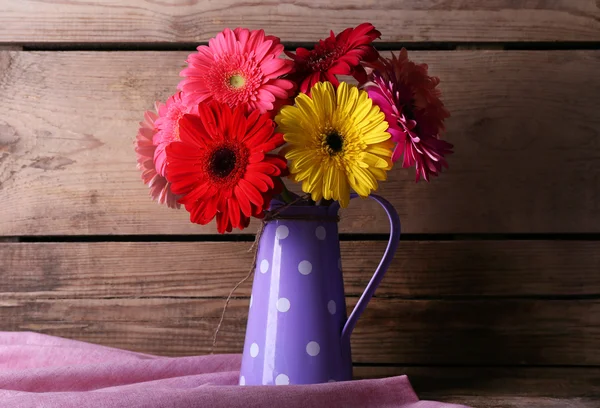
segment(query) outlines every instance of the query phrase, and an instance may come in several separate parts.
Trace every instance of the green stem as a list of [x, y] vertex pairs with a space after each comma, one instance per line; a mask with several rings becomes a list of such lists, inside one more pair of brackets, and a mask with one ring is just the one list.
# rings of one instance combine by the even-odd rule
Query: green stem
[[282, 181], [283, 186], [282, 197], [283, 198], [285, 203], [287, 204], [291, 203], [294, 199], [292, 195], [283, 182]]
[[320, 206], [330, 206], [333, 202], [333, 200], [327, 199], [321, 199], [318, 204]]

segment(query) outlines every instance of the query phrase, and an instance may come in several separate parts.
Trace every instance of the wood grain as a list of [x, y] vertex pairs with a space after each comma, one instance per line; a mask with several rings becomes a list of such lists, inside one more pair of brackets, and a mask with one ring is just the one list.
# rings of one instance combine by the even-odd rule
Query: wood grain
[[[108, 242], [100, 243], [0, 243], [0, 293], [27, 292], [42, 297], [92, 298], [160, 297], [224, 297], [247, 272], [251, 264], [250, 243], [223, 242], [219, 243], [199, 242]], [[600, 294], [600, 243], [589, 241], [465, 241], [431, 242], [407, 241], [401, 243], [394, 261], [377, 292], [378, 296], [409, 298], [507, 296], [587, 296]], [[350, 296], [357, 296], [364, 290], [385, 249], [385, 242], [354, 241], [341, 243], [346, 292]], [[250, 296], [251, 280], [237, 290], [236, 296]]]
[[507, 396], [498, 397], [492, 396], [453, 396], [451, 397], [445, 396], [443, 402], [459, 404], [480, 408], [597, 408], [600, 403], [600, 398], [565, 398], [529, 397]]
[[402, 375], [408, 375], [411, 384], [421, 399], [463, 404], [474, 407], [503, 408], [590, 408], [600, 406], [600, 369], [596, 367], [512, 367], [508, 368], [496, 367], [459, 367], [369, 366], [360, 365], [354, 368], [354, 375], [356, 379], [369, 378], [378, 378]]
[[[362, 363], [414, 364], [595, 365], [600, 364], [600, 300], [502, 300], [445, 301], [421, 300], [406, 300], [375, 298], [357, 325], [352, 342], [354, 361]], [[224, 299], [43, 299], [31, 294], [3, 294], [0, 304], [1, 329], [11, 331], [29, 330], [132, 350], [161, 355], [180, 355], [240, 352], [243, 344], [248, 304], [248, 299], [231, 300], [216, 348], [212, 350], [212, 335], [222, 311]], [[357, 298], [349, 298], [349, 308], [355, 304]]]
[[[392, 173], [380, 192], [394, 203], [402, 217], [404, 233], [564, 232], [600, 232], [600, 117], [596, 114], [600, 101], [600, 83], [594, 80], [600, 70], [600, 51], [507, 52], [489, 51], [457, 51], [453, 52], [412, 52], [413, 59], [430, 63], [432, 73], [441, 76], [445, 100], [453, 116], [449, 119], [447, 139], [456, 145], [456, 154], [450, 158], [450, 170], [431, 183], [414, 183], [414, 171], [397, 168]], [[147, 189], [140, 183], [132, 147], [138, 121], [155, 99], [163, 99], [175, 89], [186, 52], [4, 52], [0, 54], [0, 108], [4, 112], [0, 125], [0, 235], [174, 234], [216, 233], [213, 225], [202, 227], [189, 223], [187, 213], [160, 207], [147, 198]], [[372, 201], [357, 200], [343, 213], [342, 232], [387, 232], [385, 214]], [[243, 232], [256, 232], [256, 224]]]
[[354, 367], [354, 377], [358, 379], [369, 378], [381, 378], [402, 375], [408, 375], [412, 386], [421, 398], [434, 399], [452, 396], [473, 397], [482, 396], [516, 396], [528, 398], [542, 397], [563, 399], [564, 398], [600, 398], [600, 368], [596, 367], [460, 367], [446, 367], [432, 366], [426, 367], [404, 366], [370, 366], [360, 365]]
[[368, 20], [382, 30], [385, 41], [600, 41], [600, 12], [594, 0], [565, 0], [553, 1], [523, 0], [519, 1], [497, 0], [492, 2], [452, 0], [442, 2], [434, 0], [382, 0], [378, 1], [350, 0], [314, 0], [277, 2], [229, 0], [216, 2], [180, 0], [158, 2], [141, 0], [92, 2], [83, 0], [58, 1], [14, 0], [3, 0], [0, 10], [0, 42], [27, 43], [62, 42], [204, 42], [226, 27], [244, 26], [254, 29], [263, 28], [287, 41], [315, 41], [332, 30], [338, 31]]

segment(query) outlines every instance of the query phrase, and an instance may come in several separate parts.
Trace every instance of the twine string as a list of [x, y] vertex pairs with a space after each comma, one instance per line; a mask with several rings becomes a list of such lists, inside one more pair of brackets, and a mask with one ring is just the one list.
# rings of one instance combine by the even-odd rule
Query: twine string
[[263, 234], [266, 223], [275, 219], [282, 219], [279, 214], [293, 205], [303, 200], [307, 200], [310, 196], [307, 194], [297, 198], [291, 202], [283, 206], [277, 208], [276, 210], [266, 213], [258, 228], [254, 241], [248, 252], [254, 251], [253, 259], [249, 270], [246, 276], [235, 285], [230, 292], [225, 302], [220, 319], [213, 337], [212, 349], [213, 353], [217, 342], [218, 334], [221, 328], [229, 304], [232, 297], [236, 290], [252, 276], [257, 264], [258, 250], [258, 244]]
[[292, 215], [279, 215], [285, 210], [303, 200], [308, 200], [309, 194], [299, 197], [291, 202], [272, 211], [266, 213], [258, 228], [254, 241], [248, 252], [254, 251], [251, 266], [246, 276], [237, 283], [230, 292], [225, 302], [220, 319], [214, 334], [212, 348], [213, 353], [216, 346], [218, 335], [223, 323], [227, 308], [233, 295], [236, 290], [252, 276], [256, 268], [258, 256], [258, 245], [263, 235], [266, 224], [271, 221], [276, 220], [297, 220], [316, 221], [339, 222], [339, 216], [334, 216]]

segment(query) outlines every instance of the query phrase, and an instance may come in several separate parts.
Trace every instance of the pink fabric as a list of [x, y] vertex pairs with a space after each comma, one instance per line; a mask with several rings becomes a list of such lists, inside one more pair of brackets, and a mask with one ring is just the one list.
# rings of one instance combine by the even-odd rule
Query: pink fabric
[[216, 355], [174, 358], [152, 356], [28, 332], [0, 332], [0, 399], [2, 407], [21, 408], [39, 407], [82, 408], [195, 408], [199, 407], [228, 408], [280, 407], [295, 408], [319, 407], [339, 408], [459, 408], [463, 406], [418, 400], [406, 376], [382, 379], [332, 383], [318, 385], [241, 387], [237, 385], [240, 355]]

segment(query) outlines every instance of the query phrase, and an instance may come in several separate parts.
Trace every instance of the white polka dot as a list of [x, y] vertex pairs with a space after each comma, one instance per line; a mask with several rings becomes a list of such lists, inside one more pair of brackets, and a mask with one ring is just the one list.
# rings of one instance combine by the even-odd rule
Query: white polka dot
[[338, 260], [338, 267], [341, 271], [342, 267], [342, 261], [340, 257]]
[[328, 310], [331, 315], [332, 313], [332, 315], [336, 313], [336, 304], [334, 300], [330, 300], [327, 305]]
[[260, 264], [260, 270], [263, 274], [267, 272], [269, 267], [269, 262], [265, 259], [263, 259]]
[[333, 379], [331, 379], [327, 381], [330, 383], [333, 383], [337, 381]]
[[306, 347], [306, 352], [311, 356], [317, 356], [320, 352], [320, 347], [318, 343], [314, 341], [312, 341], [308, 343]]
[[278, 311], [281, 312], [287, 312], [290, 308], [290, 301], [286, 298], [281, 298], [277, 300], [276, 305]]
[[257, 356], [259, 352], [259, 347], [257, 343], [253, 343], [250, 348], [250, 353], [252, 357], [257, 357]]
[[305, 260], [304, 260], [300, 262], [298, 266], [298, 269], [301, 274], [306, 275], [310, 274], [312, 271], [312, 265], [309, 261]]
[[289, 385], [290, 381], [288, 376], [284, 374], [278, 374], [275, 380], [275, 384], [278, 385]]
[[250, 301], [250, 307], [252, 307], [253, 301], [253, 297], [251, 294]]
[[243, 376], [241, 376], [239, 381], [239, 385], [244, 386], [246, 384], [245, 379], [245, 377]]
[[316, 229], [315, 233], [317, 238], [320, 240], [324, 240], [326, 237], [326, 232], [325, 227], [321, 226], [318, 226]]
[[281, 225], [277, 227], [276, 232], [276, 237], [281, 240], [286, 238], [289, 234], [289, 230], [287, 226], [283, 225]]

